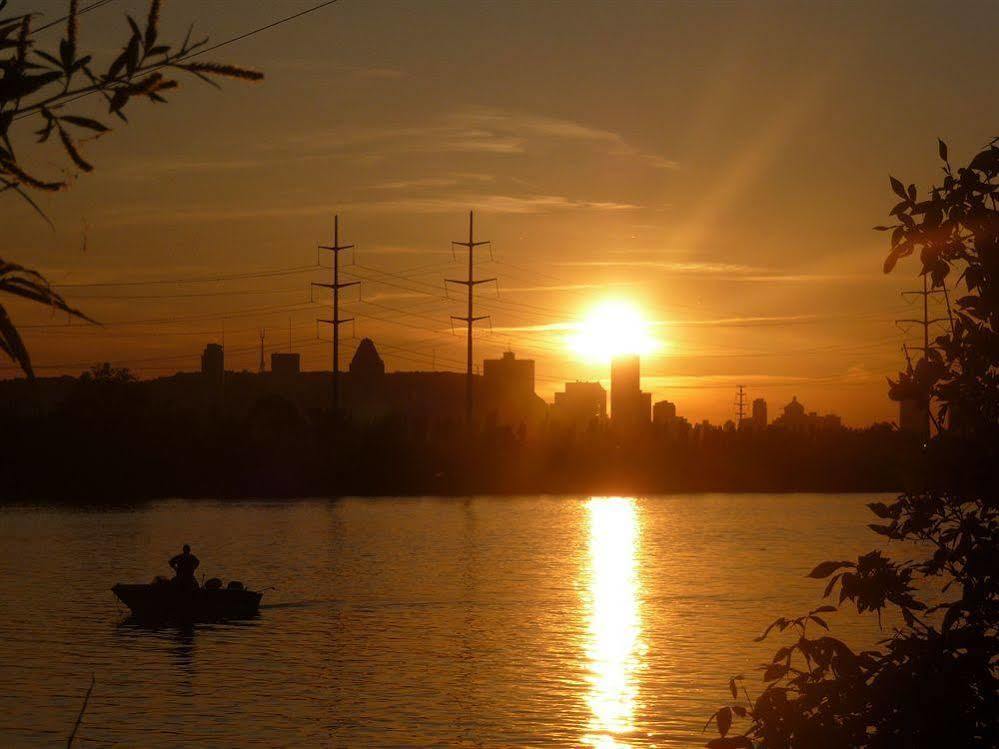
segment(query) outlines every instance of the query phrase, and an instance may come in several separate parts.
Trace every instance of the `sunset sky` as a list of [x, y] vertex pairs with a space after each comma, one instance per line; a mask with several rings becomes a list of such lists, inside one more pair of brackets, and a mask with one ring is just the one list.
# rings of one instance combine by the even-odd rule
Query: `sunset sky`
[[[693, 421], [731, 419], [736, 386], [768, 401], [772, 417], [794, 394], [811, 410], [840, 413], [850, 426], [898, 417], [884, 384], [903, 362], [900, 346], [907, 337], [892, 321], [919, 313], [898, 292], [918, 288], [917, 265], [908, 261], [890, 278], [881, 273], [887, 238], [871, 230], [893, 205], [888, 173], [922, 186], [937, 179], [936, 137], [943, 137], [958, 164], [998, 133], [999, 93], [994, 44], [999, 8], [995, 3], [819, 3], [385, 2], [344, 1], [244, 40], [209, 56], [265, 71], [262, 84], [224, 83], [222, 92], [189, 78], [164, 107], [135, 102], [128, 123], [84, 149], [98, 170], [80, 177], [68, 192], [39, 200], [56, 225], [52, 231], [15, 197], [0, 199], [0, 256], [43, 270], [69, 300], [106, 325], [64, 327], [66, 316], [10, 304], [42, 375], [74, 373], [105, 359], [148, 377], [197, 368], [204, 343], [225, 339], [228, 369], [257, 369], [259, 329], [266, 328], [267, 352], [288, 349], [289, 330], [306, 369], [330, 368], [330, 343], [317, 339], [316, 317], [328, 316], [327, 297], [309, 292], [309, 281], [330, 281], [317, 264], [317, 244], [330, 242], [333, 213], [341, 215], [341, 240], [357, 245], [343, 280], [361, 280], [361, 294], [345, 292], [346, 336], [372, 337], [390, 369], [464, 369], [464, 340], [448, 316], [464, 314], [460, 287], [444, 295], [443, 278], [463, 276], [463, 249], [452, 258], [450, 242], [467, 236], [467, 210], [475, 209], [478, 238], [493, 240], [492, 249], [477, 250], [477, 274], [498, 277], [498, 287], [479, 286], [479, 310], [492, 318], [478, 329], [477, 360], [509, 349], [537, 361], [537, 392], [548, 400], [565, 380], [608, 378], [607, 366], [581, 358], [570, 346], [571, 327], [606, 300], [628, 300], [641, 310], [660, 346], [642, 359], [643, 387]], [[252, 3], [173, 0], [165, 4], [163, 38], [181, 40], [190, 20], [216, 43], [315, 4], [315, 0]], [[82, 42], [105, 60], [128, 38], [125, 11], [143, 19], [146, 3], [118, 0], [81, 17]], [[21, 156], [40, 173], [57, 176], [66, 165], [56, 149], [33, 148], [27, 121]], [[66, 2], [31, 2], [56, 19]], [[42, 38], [57, 47], [60, 30], [53, 27]], [[93, 101], [76, 111], [94, 115], [102, 109]], [[345, 366], [357, 341], [348, 340], [342, 357]]]

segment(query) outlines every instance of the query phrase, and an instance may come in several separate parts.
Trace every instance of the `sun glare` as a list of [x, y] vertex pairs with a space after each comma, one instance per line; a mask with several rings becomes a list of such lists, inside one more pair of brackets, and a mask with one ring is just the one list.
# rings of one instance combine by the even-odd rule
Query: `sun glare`
[[629, 302], [621, 300], [608, 300], [592, 309], [569, 337], [568, 342], [570, 350], [588, 362], [606, 362], [616, 356], [624, 354], [647, 354], [659, 349], [659, 344], [650, 332], [650, 324], [645, 320], [637, 306]]

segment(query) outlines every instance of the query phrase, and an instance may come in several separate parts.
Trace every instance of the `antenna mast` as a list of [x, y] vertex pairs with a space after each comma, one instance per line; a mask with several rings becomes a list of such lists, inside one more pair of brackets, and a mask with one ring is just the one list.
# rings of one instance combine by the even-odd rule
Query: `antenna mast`
[[352, 321], [354, 318], [339, 318], [339, 293], [341, 289], [359, 284], [359, 281], [340, 283], [339, 278], [339, 255], [342, 251], [353, 248], [352, 244], [344, 245], [339, 245], [338, 215], [334, 216], [334, 233], [332, 246], [319, 246], [319, 249], [327, 250], [333, 252], [333, 276], [331, 284], [313, 282], [313, 286], [317, 286], [332, 289], [332, 319], [320, 319], [319, 322], [331, 324], [333, 328], [333, 350], [332, 354], [333, 388], [333, 409], [338, 412], [340, 406], [339, 357], [339, 331], [342, 324]]
[[264, 347], [265, 337], [265, 329], [263, 328], [259, 330], [260, 349], [259, 368], [259, 372], [263, 373], [265, 370], [265, 351]]

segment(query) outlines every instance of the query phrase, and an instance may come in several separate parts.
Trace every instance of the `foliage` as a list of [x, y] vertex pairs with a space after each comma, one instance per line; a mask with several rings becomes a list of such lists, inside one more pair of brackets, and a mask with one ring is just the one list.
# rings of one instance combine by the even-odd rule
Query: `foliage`
[[80, 382], [85, 385], [90, 383], [103, 384], [125, 384], [136, 381], [136, 377], [129, 369], [124, 367], [120, 368], [113, 367], [110, 363], [104, 362], [103, 364], [95, 365], [81, 375]]
[[[928, 474], [922, 487], [899, 496], [894, 502], [868, 505], [880, 521], [868, 527], [893, 542], [910, 542], [903, 547], [915, 557], [898, 563], [875, 550], [852, 561], [826, 561], [815, 567], [809, 577], [827, 579], [825, 594], [855, 607], [858, 612], [895, 612], [902, 621], [877, 649], [858, 653], [828, 633], [813, 638], [809, 628], [829, 629], [820, 614], [835, 608], [827, 605], [796, 619], [778, 618], [761, 637], [792, 630], [796, 638], [776, 651], [763, 673], [765, 688], [757, 698], [721, 708], [713, 717], [721, 735], [707, 744], [714, 749], [760, 746], [772, 749], [797, 747], [994, 747], [999, 741], [999, 667], [997, 584], [999, 580], [999, 333], [999, 138], [976, 155], [966, 168], [952, 168], [945, 143], [938, 143], [945, 179], [921, 199], [916, 187], [890, 177], [890, 186], [900, 200], [890, 212], [897, 224], [875, 228], [890, 232], [890, 250], [883, 269], [889, 273], [900, 259], [916, 254], [934, 289], [962, 290], [950, 308], [951, 325], [920, 363], [889, 384], [894, 398], [922, 395], [935, 406], [935, 432], [922, 457]], [[739, 735], [730, 735], [733, 718], [745, 721]], [[735, 701], [738, 697], [735, 679], [729, 685]]]
[[[179, 47], [163, 43], [159, 38], [161, 0], [151, 0], [144, 26], [126, 15], [130, 33], [119, 54], [104, 69], [98, 67], [92, 55], [83, 53], [79, 44], [78, 0], [70, 0], [64, 35], [55, 51], [48, 52], [36, 47], [37, 33], [32, 27], [34, 13], [0, 18], [0, 191], [19, 195], [47, 220], [31, 193], [35, 192], [57, 192], [69, 186], [69, 177], [41, 176], [25, 163], [15, 145], [18, 123], [39, 124], [37, 144], [54, 140], [74, 169], [88, 173], [95, 167], [82, 155], [82, 142], [104, 135], [112, 129], [106, 121], [79, 113], [77, 102], [93, 95], [102, 97], [110, 115], [126, 123], [125, 109], [136, 98], [158, 103], [166, 102], [164, 94], [180, 85], [170, 74], [177, 70], [214, 84], [210, 77], [225, 77], [256, 81], [263, 77], [261, 73], [234, 66], [192, 60], [202, 52], [207, 39], [192, 41], [192, 29]], [[40, 274], [0, 259], [0, 291], [47, 304], [77, 317], [88, 319], [54, 292]], [[4, 308], [0, 304], [0, 349], [17, 363], [30, 378], [33, 374], [29, 354]], [[0, 14], [8, 2], [0, 0]]]

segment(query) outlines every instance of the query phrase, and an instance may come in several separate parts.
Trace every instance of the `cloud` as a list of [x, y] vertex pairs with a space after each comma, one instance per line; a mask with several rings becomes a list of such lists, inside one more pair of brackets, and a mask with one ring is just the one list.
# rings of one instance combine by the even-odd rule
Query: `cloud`
[[654, 270], [673, 275], [710, 277], [714, 280], [763, 283], [786, 283], [883, 282], [886, 277], [875, 273], [862, 274], [784, 272], [768, 268], [731, 263], [708, 261], [621, 260], [584, 260], [580, 261], [556, 261], [552, 264], [570, 267], [632, 268]]
[[550, 139], [558, 141], [571, 141], [597, 143], [609, 148], [608, 153], [615, 156], [634, 158], [659, 169], [673, 169], [678, 166], [676, 162], [654, 153], [643, 151], [628, 142], [621, 134], [608, 130], [594, 127], [570, 120], [525, 113], [511, 112], [499, 109], [479, 107], [468, 109], [451, 116], [455, 122], [489, 131]]
[[371, 189], [380, 190], [406, 190], [443, 187], [452, 187], [468, 183], [477, 183], [492, 182], [496, 179], [493, 175], [470, 173], [452, 173], [448, 176], [432, 177], [424, 177], [402, 180], [388, 181], [371, 186]]
[[705, 261], [680, 262], [674, 261], [641, 260], [592, 260], [588, 261], [558, 261], [552, 264], [565, 266], [584, 267], [614, 267], [655, 269], [680, 274], [704, 275], [758, 273], [765, 270], [746, 265]]
[[517, 155], [539, 150], [547, 143], [567, 143], [601, 148], [604, 154], [633, 160], [658, 169], [675, 169], [676, 162], [659, 154], [640, 149], [618, 133], [571, 120], [486, 107], [473, 107], [456, 111], [422, 124], [390, 127], [369, 127], [315, 132], [298, 136], [294, 140], [296, 144], [337, 151], [352, 157], [383, 157], [390, 154], [458, 152], [503, 155]]
[[[338, 204], [343, 212], [370, 213], [393, 212], [415, 214], [449, 213], [472, 210], [495, 214], [537, 214], [574, 211], [605, 211], [612, 212], [633, 210], [640, 207], [632, 204], [581, 200], [555, 195], [533, 195], [521, 196], [498, 194], [458, 194], [435, 197], [422, 197], [350, 202]], [[299, 205], [220, 208], [177, 208], [165, 211], [158, 207], [145, 207], [127, 211], [116, 209], [101, 224], [105, 226], [153, 223], [244, 220], [282, 218], [329, 214], [329, 203]]]

